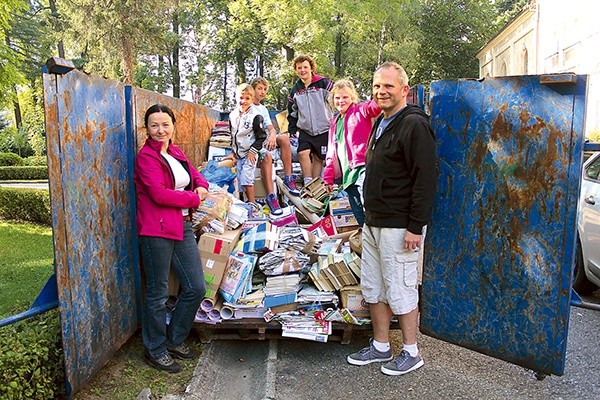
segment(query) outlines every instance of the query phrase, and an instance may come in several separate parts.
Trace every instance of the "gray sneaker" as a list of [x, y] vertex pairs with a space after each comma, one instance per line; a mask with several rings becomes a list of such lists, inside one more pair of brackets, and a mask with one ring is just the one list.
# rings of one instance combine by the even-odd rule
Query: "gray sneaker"
[[391, 375], [396, 376], [405, 374], [415, 370], [419, 368], [425, 364], [421, 356], [412, 357], [407, 351], [403, 350], [400, 354], [395, 360], [385, 364], [381, 368], [381, 372], [387, 375]]
[[347, 357], [347, 362], [351, 364], [360, 366], [369, 364], [375, 362], [384, 362], [389, 361], [393, 359], [393, 354], [391, 348], [385, 352], [381, 352], [376, 349], [373, 344], [373, 339], [370, 339], [369, 346], [362, 349], [358, 352], [352, 354]]

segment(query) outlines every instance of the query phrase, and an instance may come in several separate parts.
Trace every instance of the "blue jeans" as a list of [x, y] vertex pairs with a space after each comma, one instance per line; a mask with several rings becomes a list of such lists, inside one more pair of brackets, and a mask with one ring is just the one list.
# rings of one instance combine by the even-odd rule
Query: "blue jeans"
[[[167, 347], [174, 347], [180, 345], [187, 337], [192, 327], [197, 310], [206, 291], [202, 266], [191, 223], [186, 221], [184, 225], [184, 237], [183, 241], [155, 237], [139, 236], [139, 242], [146, 280], [146, 286], [142, 325], [142, 336], [144, 345], [148, 354], [153, 357], [157, 357], [168, 351]], [[167, 327], [166, 321], [169, 271], [172, 266], [179, 279], [182, 289], [171, 315], [170, 323]]]

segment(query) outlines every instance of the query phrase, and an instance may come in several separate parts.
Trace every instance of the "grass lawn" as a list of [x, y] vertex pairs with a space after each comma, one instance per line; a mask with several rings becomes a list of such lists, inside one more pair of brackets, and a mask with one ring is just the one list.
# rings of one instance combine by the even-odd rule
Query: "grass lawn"
[[54, 273], [53, 261], [54, 259], [52, 237], [52, 230], [48, 227], [43, 227], [28, 223], [0, 222], [0, 318], [8, 316], [25, 310], [33, 303], [49, 277]]
[[[50, 276], [54, 273], [53, 262], [54, 257], [51, 228], [38, 226], [33, 224], [0, 221], [0, 319], [27, 309], [35, 299]], [[182, 394], [191, 379], [197, 360], [182, 362], [182, 372], [173, 375], [159, 371], [147, 365], [143, 359], [144, 350], [139, 329], [132, 337], [81, 391], [73, 396], [74, 400], [123, 400], [136, 399], [141, 390], [149, 386], [154, 396], [163, 396], [167, 394]], [[201, 345], [193, 332], [188, 343], [201, 353]]]

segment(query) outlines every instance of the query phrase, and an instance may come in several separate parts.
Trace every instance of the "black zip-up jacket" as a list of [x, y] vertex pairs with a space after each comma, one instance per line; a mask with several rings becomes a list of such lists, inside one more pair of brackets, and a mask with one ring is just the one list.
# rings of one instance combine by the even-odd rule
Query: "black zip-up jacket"
[[430, 124], [428, 116], [416, 105], [408, 104], [386, 128], [378, 140], [375, 140], [375, 133], [383, 117], [379, 117], [373, 127], [366, 156], [366, 173], [364, 183], [365, 224], [375, 227], [404, 228], [415, 234], [421, 234], [423, 226], [427, 224], [431, 216], [436, 189], [437, 177], [437, 167], [435, 143], [435, 136]]

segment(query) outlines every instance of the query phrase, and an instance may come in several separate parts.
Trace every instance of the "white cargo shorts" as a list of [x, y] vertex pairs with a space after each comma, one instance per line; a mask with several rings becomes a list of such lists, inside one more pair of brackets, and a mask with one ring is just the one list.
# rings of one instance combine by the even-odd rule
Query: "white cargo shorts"
[[422, 240], [418, 250], [408, 250], [404, 248], [404, 236], [407, 229], [391, 228], [382, 228], [372, 227], [365, 224], [363, 228], [362, 239], [361, 290], [366, 303], [387, 303], [394, 315], [406, 314], [417, 308], [419, 297], [418, 292], [419, 270], [419, 262], [422, 262], [422, 256], [425, 228], [423, 231]]

